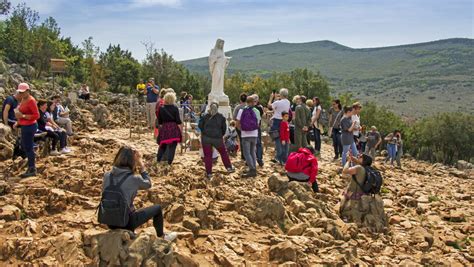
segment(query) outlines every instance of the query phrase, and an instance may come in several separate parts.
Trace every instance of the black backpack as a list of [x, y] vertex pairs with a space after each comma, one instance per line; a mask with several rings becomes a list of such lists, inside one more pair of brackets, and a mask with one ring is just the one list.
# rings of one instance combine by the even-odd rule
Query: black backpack
[[124, 227], [128, 224], [131, 211], [130, 206], [126, 199], [121, 186], [128, 177], [128, 176], [125, 177], [116, 184], [114, 184], [114, 180], [110, 172], [110, 184], [104, 189], [98, 209], [98, 219], [99, 223], [105, 224], [109, 226]]
[[356, 179], [355, 175], [351, 176], [354, 181], [364, 193], [369, 194], [379, 194], [380, 192], [383, 181], [383, 179], [379, 171], [376, 170], [371, 167], [365, 166], [367, 167], [364, 167], [366, 173], [364, 182], [361, 185]]

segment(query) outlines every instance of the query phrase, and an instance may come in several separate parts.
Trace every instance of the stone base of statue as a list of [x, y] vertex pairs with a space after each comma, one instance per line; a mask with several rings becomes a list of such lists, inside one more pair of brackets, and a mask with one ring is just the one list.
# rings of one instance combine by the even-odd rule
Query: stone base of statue
[[[216, 95], [214, 94], [209, 94], [208, 97], [208, 103], [217, 102], [219, 106], [218, 111], [220, 113], [227, 119], [232, 119], [232, 112], [231, 108], [229, 104], [229, 98], [227, 95], [223, 94]], [[209, 105], [208, 105], [206, 111], [209, 107]]]

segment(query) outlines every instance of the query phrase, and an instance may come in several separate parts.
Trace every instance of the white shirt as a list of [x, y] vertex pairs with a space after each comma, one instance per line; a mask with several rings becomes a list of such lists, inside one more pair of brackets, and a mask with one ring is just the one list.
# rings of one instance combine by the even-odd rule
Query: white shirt
[[[242, 138], [249, 137], [258, 137], [258, 129], [251, 131], [241, 131], [241, 136]], [[240, 119], [242, 115], [244, 109], [240, 109], [237, 115], [236, 120], [240, 121]], [[253, 111], [255, 112], [259, 112], [259, 111], [254, 108]], [[260, 115], [256, 114], [257, 116], [257, 121]]]
[[361, 127], [360, 126], [360, 116], [358, 115], [352, 115], [351, 120], [352, 118], [352, 122], [356, 121], [353, 133], [354, 136], [359, 136], [359, 131]]
[[[318, 105], [318, 106], [314, 108], [312, 115], [312, 118], [315, 119], [315, 124], [313, 126], [317, 127], [318, 126], [318, 122], [316, 117], [317, 113], [318, 110], [322, 110], [321, 105]], [[321, 114], [320, 115], [321, 117]]]
[[287, 99], [282, 99], [272, 103], [272, 106], [274, 113], [272, 117], [272, 119], [282, 119], [282, 112], [289, 112], [291, 104], [289, 100]]

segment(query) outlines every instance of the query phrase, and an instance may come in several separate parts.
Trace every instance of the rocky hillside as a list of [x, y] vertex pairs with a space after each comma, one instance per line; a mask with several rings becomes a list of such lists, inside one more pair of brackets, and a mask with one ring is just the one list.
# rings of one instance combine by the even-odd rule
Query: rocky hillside
[[[354, 49], [331, 41], [320, 41], [304, 43], [289, 43], [279, 42], [254, 46], [230, 51], [225, 54], [232, 57], [228, 73], [242, 72], [249, 75], [256, 75], [268, 76], [275, 72], [289, 72], [297, 68], [306, 68], [315, 72], [319, 71], [328, 79], [335, 95], [344, 92], [352, 92], [355, 97], [364, 101], [373, 100], [380, 104], [388, 107], [399, 114], [409, 117], [422, 117], [442, 111], [447, 112], [459, 111], [469, 113], [474, 111], [471, 104], [474, 100], [472, 93], [474, 84], [474, 39], [454, 38], [430, 42], [388, 47]], [[207, 58], [200, 58], [181, 62], [192, 71], [207, 75], [209, 71]]]
[[[22, 180], [17, 177], [27, 162], [21, 159], [0, 161], [0, 265], [34, 264], [39, 265], [76, 265], [221, 266], [266, 265], [270, 262], [284, 266], [312, 266], [316, 264], [409, 265], [474, 265], [473, 226], [473, 199], [474, 186], [472, 169], [464, 170], [405, 159], [403, 170], [388, 167], [378, 158], [376, 164], [385, 178], [382, 196], [389, 225], [380, 233], [370, 232], [370, 225], [360, 226], [340, 220], [337, 212], [340, 197], [350, 178], [338, 176], [338, 164], [332, 161], [331, 147], [324, 144], [320, 162], [320, 193], [313, 193], [306, 184], [285, 181], [282, 167], [269, 164], [259, 170], [256, 179], [241, 179], [238, 173], [244, 169], [244, 164], [236, 158], [232, 159], [239, 172], [228, 175], [220, 162], [215, 166], [216, 174], [211, 181], [206, 180], [203, 166], [196, 151], [178, 153], [173, 169], [167, 169], [155, 163], [156, 145], [150, 133], [129, 139], [129, 130], [118, 124], [108, 129], [101, 129], [94, 120], [88, 103], [76, 108], [82, 116], [77, 118], [76, 129], [79, 133], [71, 139], [73, 153], [56, 157], [41, 157], [37, 163], [39, 176]], [[96, 221], [96, 209], [100, 196], [103, 174], [110, 169], [111, 162], [118, 148], [124, 144], [134, 145], [142, 152], [153, 181], [153, 189], [139, 193], [136, 202], [137, 209], [156, 203], [163, 206], [165, 213], [165, 229], [179, 232], [178, 242], [171, 244], [155, 237], [151, 222], [137, 230], [138, 235], [134, 240], [127, 231], [110, 231]], [[265, 161], [269, 162], [272, 149], [265, 151]], [[113, 119], [118, 121], [119, 113], [112, 113]]]

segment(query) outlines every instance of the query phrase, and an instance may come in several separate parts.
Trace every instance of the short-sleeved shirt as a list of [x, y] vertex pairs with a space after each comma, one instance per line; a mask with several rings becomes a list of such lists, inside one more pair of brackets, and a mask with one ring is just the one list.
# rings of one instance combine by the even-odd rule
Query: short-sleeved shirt
[[156, 103], [158, 100], [158, 93], [153, 92], [153, 89], [159, 89], [161, 88], [157, 85], [152, 86], [151, 84], [148, 84], [146, 88], [147, 90], [147, 103]]
[[282, 100], [278, 100], [272, 103], [272, 108], [274, 112], [272, 119], [282, 119], [282, 112], [288, 112], [290, 109], [291, 104], [289, 100], [287, 99], [280, 99]]
[[381, 136], [379, 132], [377, 131], [373, 132], [371, 131], [367, 133], [367, 145], [369, 148], [373, 148], [378, 143], [381, 138]]
[[359, 136], [360, 130], [360, 116], [356, 115], [352, 115], [352, 116], [351, 120], [356, 122], [355, 124], [354, 131], [352, 132], [354, 136]]
[[[258, 137], [258, 129], [251, 131], [243, 131], [242, 129], [241, 134], [242, 138], [249, 137]], [[257, 120], [259, 124], [261, 119], [260, 115], [260, 112], [254, 106], [253, 111], [255, 112], [257, 119]], [[244, 109], [240, 109], [237, 115], [236, 120], [240, 121], [240, 119], [242, 115]]]
[[2, 119], [3, 117], [3, 113], [6, 107], [6, 105], [10, 105], [10, 108], [8, 114], [8, 121], [13, 123], [17, 121], [14, 110], [18, 105], [18, 101], [12, 96], [8, 96], [4, 101], [3, 103], [2, 110]]
[[350, 117], [343, 117], [343, 118], [341, 121], [341, 127], [342, 133], [341, 137], [342, 145], [351, 145], [354, 141], [353, 133], [347, 130], [352, 126], [352, 121]]
[[[312, 113], [312, 117], [315, 118], [318, 110], [322, 111], [320, 110], [322, 110], [321, 105], [317, 105], [319, 106], [314, 107]], [[312, 126], [317, 127], [318, 125], [318, 120], [316, 120], [314, 125]], [[321, 116], [321, 112], [320, 115], [318, 116]]]

